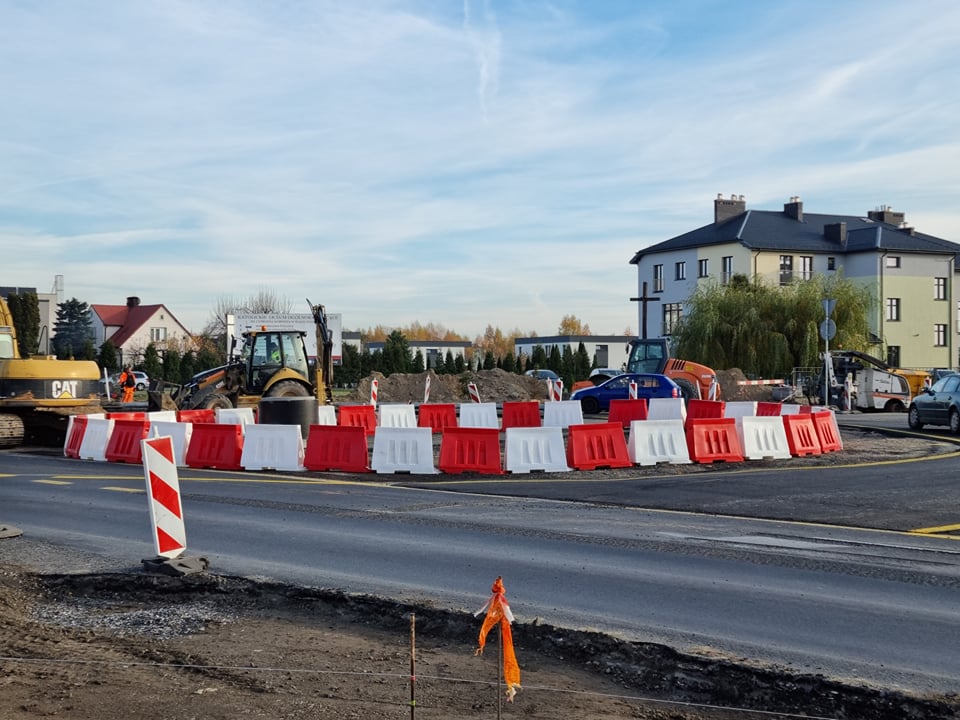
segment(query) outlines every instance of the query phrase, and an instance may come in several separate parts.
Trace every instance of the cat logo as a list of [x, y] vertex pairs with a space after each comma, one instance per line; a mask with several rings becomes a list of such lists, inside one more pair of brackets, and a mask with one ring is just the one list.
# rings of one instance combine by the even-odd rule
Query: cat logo
[[71, 399], [77, 397], [77, 387], [78, 381], [74, 380], [72, 381], [68, 380], [64, 381], [56, 380], [51, 382], [52, 395], [54, 399]]

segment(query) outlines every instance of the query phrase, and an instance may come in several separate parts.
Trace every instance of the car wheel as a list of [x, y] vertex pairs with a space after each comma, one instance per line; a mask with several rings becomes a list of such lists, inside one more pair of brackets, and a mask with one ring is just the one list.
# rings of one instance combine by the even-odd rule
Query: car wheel
[[949, 421], [949, 426], [951, 433], [956, 434], [960, 434], [960, 413], [956, 408], [952, 408], [950, 412]]
[[581, 399], [581, 405], [582, 411], [586, 414], [595, 414], [599, 413], [600, 409], [598, 400], [596, 398], [588, 396]]
[[136, 384], [135, 389], [138, 391], [142, 391], [146, 389], [146, 384], [141, 382]]
[[890, 400], [885, 406], [885, 411], [890, 412], [903, 412], [905, 408], [902, 402], [898, 400]]
[[918, 430], [922, 429], [924, 425], [920, 420], [919, 410], [915, 405], [911, 405], [908, 412], [908, 425], [911, 429]]

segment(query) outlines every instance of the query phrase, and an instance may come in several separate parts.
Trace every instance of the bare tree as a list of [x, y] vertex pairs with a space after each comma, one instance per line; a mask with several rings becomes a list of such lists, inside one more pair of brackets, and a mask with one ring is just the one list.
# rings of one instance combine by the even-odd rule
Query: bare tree
[[274, 289], [260, 286], [257, 291], [246, 298], [239, 298], [231, 296], [220, 296], [204, 329], [204, 335], [214, 337], [224, 334], [226, 330], [226, 318], [227, 314], [248, 313], [276, 313], [285, 314], [292, 313], [294, 305], [293, 301], [281, 295]]

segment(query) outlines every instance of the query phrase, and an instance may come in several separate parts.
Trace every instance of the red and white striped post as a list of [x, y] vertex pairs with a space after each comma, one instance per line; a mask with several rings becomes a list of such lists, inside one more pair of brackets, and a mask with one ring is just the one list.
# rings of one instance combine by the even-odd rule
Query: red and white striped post
[[176, 558], [182, 554], [186, 548], [185, 528], [173, 442], [173, 438], [168, 435], [154, 438], [142, 440], [142, 461], [149, 500], [149, 509], [155, 549], [159, 557]]
[[480, 403], [481, 401], [478, 389], [476, 384], [471, 382], [472, 383], [468, 383], [468, 389], [471, 401], [471, 402], [476, 403]]
[[631, 381], [629, 384], [629, 399], [635, 400], [638, 396], [638, 383], [635, 381]]
[[431, 377], [429, 373], [425, 376], [425, 386], [424, 390], [423, 403], [425, 404], [429, 403], [430, 392], [431, 384]]
[[552, 382], [552, 388], [551, 386], [552, 396], [552, 400], [557, 401], [562, 401], [563, 385], [563, 381], [559, 379]]
[[370, 395], [370, 404], [376, 407], [378, 400], [378, 379], [374, 378], [371, 382]]

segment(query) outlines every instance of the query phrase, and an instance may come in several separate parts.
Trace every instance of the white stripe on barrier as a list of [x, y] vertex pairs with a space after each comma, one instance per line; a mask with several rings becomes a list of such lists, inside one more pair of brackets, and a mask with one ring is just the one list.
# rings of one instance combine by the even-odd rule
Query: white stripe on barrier
[[686, 405], [683, 398], [651, 398], [648, 403], [648, 409], [647, 420], [657, 421], [662, 420], [673, 420], [677, 419], [685, 421], [687, 416]]
[[[65, 454], [71, 439], [71, 435], [73, 431], [74, 421], [75, 415], [70, 415], [68, 418], [68, 425], [63, 448]], [[105, 413], [91, 413], [83, 415], [87, 420], [92, 419], [105, 419]], [[80, 438], [82, 446], [83, 437]]]
[[417, 428], [417, 423], [416, 410], [413, 404], [398, 404], [380, 404], [378, 411], [378, 425], [382, 427], [395, 428]]
[[158, 556], [170, 558], [175, 558], [182, 554], [186, 547], [186, 540], [178, 476], [173, 459], [173, 442], [169, 436], [141, 440], [142, 458], [150, 516], [153, 529], [154, 546]]
[[753, 401], [726, 401], [724, 409], [724, 418], [734, 418], [738, 424], [742, 418], [747, 417], [756, 416], [757, 402]]
[[548, 472], [563, 472], [572, 470], [567, 464], [562, 428], [558, 427], [511, 427], [506, 430], [504, 457], [505, 469], [512, 473], [528, 473], [532, 470], [542, 470]]
[[473, 403], [461, 403], [459, 406], [459, 427], [468, 428], [488, 428], [499, 429], [499, 422], [497, 411], [496, 404], [491, 402], [475, 402]]
[[781, 416], [762, 416], [760, 417], [745, 417], [737, 423], [737, 430], [745, 458], [751, 460], [759, 460], [764, 458], [781, 459], [790, 459], [791, 455], [783, 422]]
[[781, 406], [781, 415], [785, 415], [800, 414], [800, 405], [793, 403], [788, 404], [784, 402]]
[[336, 409], [334, 405], [318, 405], [317, 412], [316, 424], [321, 425], [337, 425]]
[[79, 451], [79, 459], [106, 462], [105, 451], [114, 427], [114, 420], [96, 418], [87, 420], [87, 427]]
[[684, 420], [679, 419], [631, 421], [628, 439], [628, 456], [633, 464], [644, 466], [663, 462], [673, 464], [691, 464], [684, 428]]
[[215, 415], [217, 424], [238, 424], [242, 426], [255, 424], [255, 417], [252, 407], [244, 407], [240, 408], [215, 408]]
[[186, 455], [192, 435], [193, 423], [159, 421], [151, 423], [149, 433], [150, 437], [169, 436], [173, 439], [175, 464], [179, 467], [186, 467]]
[[164, 411], [154, 411], [146, 413], [146, 419], [151, 425], [156, 422], [177, 422], [176, 411], [170, 410]]
[[544, 403], [543, 408], [544, 413], [543, 422], [543, 427], [551, 427], [566, 428], [572, 425], [578, 425], [583, 424], [583, 416], [581, 404], [579, 400], [557, 400]]
[[409, 428], [385, 427], [376, 427], [371, 457], [371, 469], [378, 473], [386, 473], [407, 472], [415, 474], [438, 474], [434, 464], [432, 429], [415, 427]]
[[300, 425], [271, 425], [249, 424], [245, 430], [240, 463], [245, 470], [258, 470], [271, 469], [282, 471], [296, 472], [304, 469], [305, 448]]

